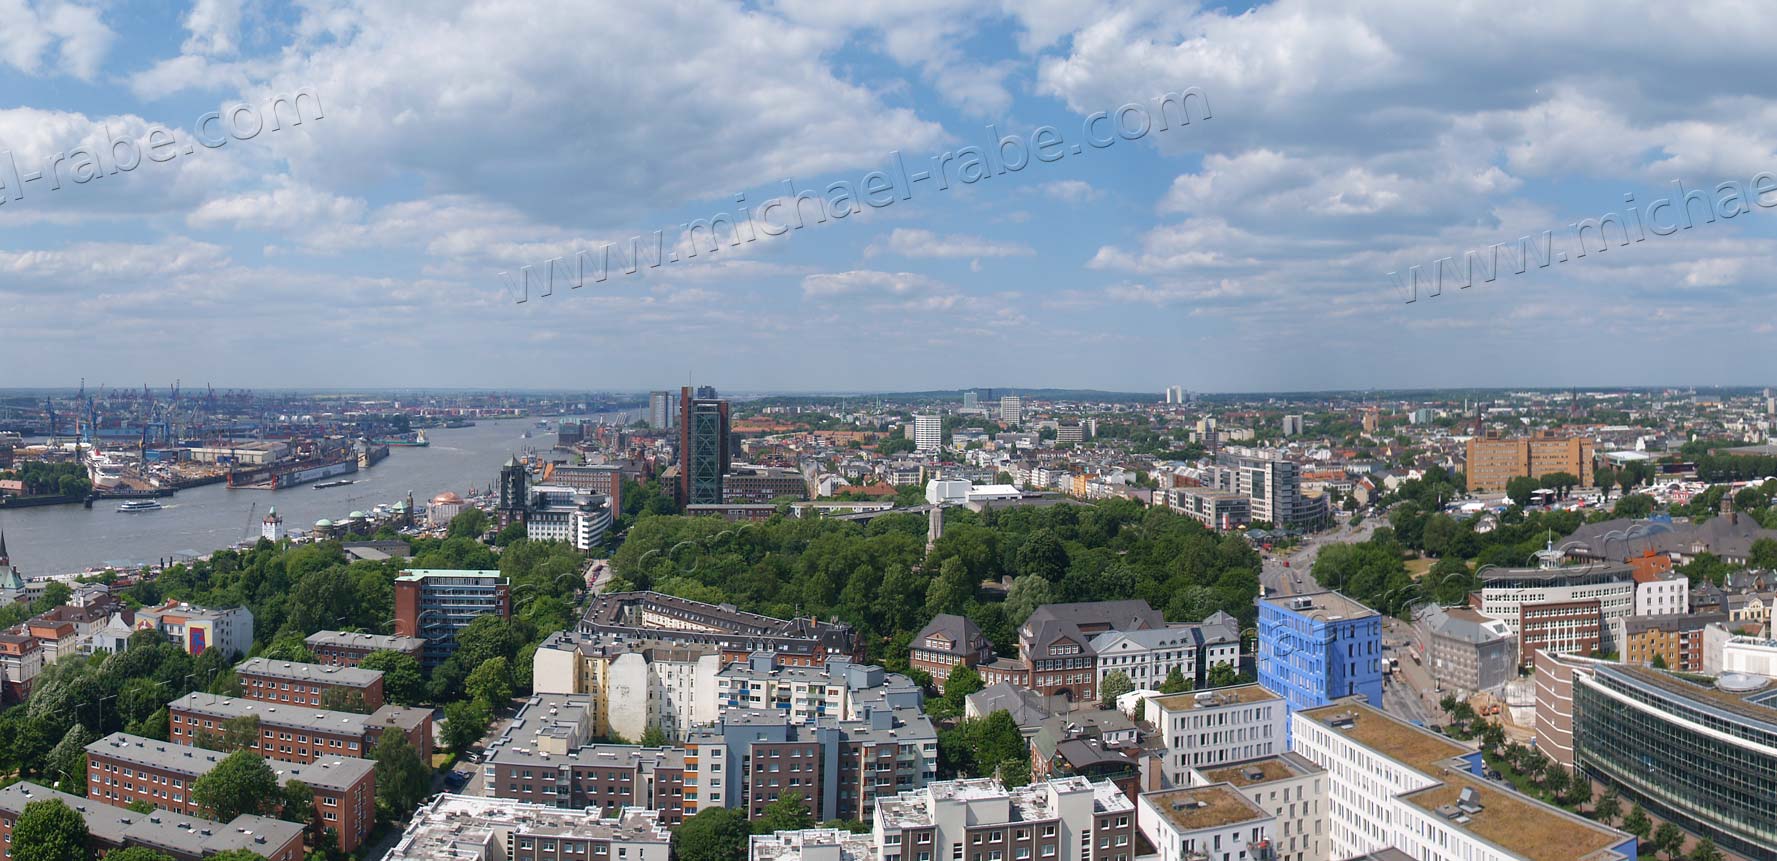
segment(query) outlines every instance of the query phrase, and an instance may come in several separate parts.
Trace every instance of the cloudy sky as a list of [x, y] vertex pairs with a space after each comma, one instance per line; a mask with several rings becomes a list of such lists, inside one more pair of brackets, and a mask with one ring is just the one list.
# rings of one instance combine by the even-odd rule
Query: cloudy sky
[[[1777, 191], [1757, 198], [1754, 177], [1777, 168], [1777, 8], [1736, 2], [1456, 3], [1308, 0], [1245, 7], [1165, 2], [894, 0], [614, 3], [198, 0], [171, 17], [160, 2], [0, 0], [0, 229], [0, 387], [76, 384], [266, 386], [486, 386], [645, 389], [695, 380], [728, 389], [876, 390], [994, 385], [1221, 391], [1460, 385], [1752, 384], [1776, 383], [1777, 305], [1771, 297]], [[895, 151], [911, 173], [952, 152], [947, 174], [864, 204], [829, 201], [828, 221], [748, 240], [594, 283], [517, 303], [498, 275], [628, 240], [785, 194], [893, 172]], [[1387, 273], [1502, 242], [1549, 229], [1558, 260], [1407, 304]], [[1570, 223], [1670, 197], [1675, 179], [1710, 196], [1690, 208], [1694, 227], [1579, 256]], [[1090, 116], [1192, 87], [1207, 96], [1212, 117], [1083, 148]], [[962, 147], [991, 145], [990, 124], [1004, 136], [1055, 128], [1057, 159], [964, 182]], [[323, 118], [270, 128], [269, 99], [306, 88], [321, 99]], [[118, 171], [111, 140], [162, 141], [156, 160]], [[1749, 201], [1721, 200], [1720, 183], [1740, 182]]]

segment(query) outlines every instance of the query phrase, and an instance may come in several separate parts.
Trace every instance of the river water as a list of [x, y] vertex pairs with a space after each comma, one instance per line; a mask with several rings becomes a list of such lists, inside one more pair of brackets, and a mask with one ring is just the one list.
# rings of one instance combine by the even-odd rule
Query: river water
[[537, 419], [481, 420], [475, 427], [426, 430], [429, 447], [391, 447], [390, 456], [371, 468], [342, 478], [354, 479], [354, 484], [318, 490], [311, 484], [282, 490], [229, 490], [224, 483], [187, 489], [162, 500], [162, 510], [132, 513], [118, 513], [119, 500], [99, 500], [89, 509], [76, 505], [0, 510], [0, 523], [13, 564], [26, 577], [73, 572], [101, 565], [135, 565], [173, 557], [202, 555], [257, 536], [268, 508], [275, 507], [286, 529], [310, 529], [319, 518], [339, 520], [351, 512], [403, 500], [410, 490], [421, 511], [428, 498], [447, 490], [464, 495], [496, 484], [499, 468], [510, 456], [532, 449], [545, 452], [554, 442], [554, 428], [536, 428]]

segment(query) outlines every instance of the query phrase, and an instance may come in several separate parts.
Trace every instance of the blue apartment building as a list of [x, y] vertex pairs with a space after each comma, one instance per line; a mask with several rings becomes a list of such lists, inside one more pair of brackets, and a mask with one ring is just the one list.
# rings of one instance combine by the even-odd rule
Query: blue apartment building
[[1315, 593], [1268, 598], [1259, 600], [1257, 672], [1259, 684], [1283, 698], [1290, 712], [1324, 706], [1345, 697], [1362, 694], [1369, 704], [1382, 708], [1382, 664], [1381, 615], [1374, 610], [1333, 590]]

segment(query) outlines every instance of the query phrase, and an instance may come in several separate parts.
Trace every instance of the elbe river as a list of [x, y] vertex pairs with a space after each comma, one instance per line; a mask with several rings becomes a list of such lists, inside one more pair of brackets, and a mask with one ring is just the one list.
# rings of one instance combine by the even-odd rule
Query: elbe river
[[546, 453], [555, 440], [554, 419], [548, 429], [537, 428], [537, 419], [482, 420], [474, 427], [426, 429], [429, 447], [392, 447], [389, 457], [369, 469], [339, 478], [355, 480], [349, 485], [317, 490], [312, 484], [281, 490], [230, 490], [222, 483], [183, 490], [163, 500], [162, 510], [132, 513], [118, 513], [119, 500], [98, 500], [90, 510], [77, 504], [0, 510], [0, 524], [13, 564], [25, 578], [81, 571], [95, 566], [152, 563], [162, 559], [206, 554], [258, 536], [263, 517], [274, 505], [286, 529], [310, 529], [319, 518], [340, 520], [353, 511], [404, 500], [410, 490], [420, 511], [432, 496], [448, 490], [463, 495], [495, 485], [500, 465], [513, 455], [533, 450]]

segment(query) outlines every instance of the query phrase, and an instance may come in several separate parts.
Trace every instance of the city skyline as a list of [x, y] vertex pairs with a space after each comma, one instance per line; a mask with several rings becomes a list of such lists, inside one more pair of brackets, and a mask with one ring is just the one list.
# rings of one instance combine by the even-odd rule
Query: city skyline
[[[174, 20], [143, 4], [27, 3], [17, 49], [0, 58], [0, 77], [18, 101], [0, 114], [8, 241], [0, 250], [0, 365], [10, 386], [111, 379], [120, 366], [157, 385], [223, 368], [230, 384], [582, 388], [588, 373], [645, 391], [719, 369], [728, 390], [917, 390], [945, 384], [957, 371], [1077, 388], [1251, 392], [1471, 386], [1577, 386], [1625, 377], [1644, 385], [1752, 385], [1774, 357], [1758, 278], [1777, 248], [1762, 178], [1777, 165], [1777, 103], [1752, 34], [1777, 25], [1777, 12], [1649, 4], [1641, 15], [1585, 3], [1560, 16], [1543, 9], [1384, 9], [1379, 3], [981, 7], [939, 0], [924, 4], [700, 3], [660, 10], [533, 6], [517, 16], [486, 0], [429, 10], [395, 4], [303, 6], [201, 0]], [[621, 274], [629, 238], [724, 213], [756, 212], [775, 197], [844, 182], [865, 199], [873, 170], [913, 185], [881, 209], [868, 201], [803, 228]], [[1619, 242], [1578, 257], [1573, 226], [1591, 218], [1678, 219], [1652, 207], [1679, 182], [1706, 195], [1662, 242]], [[616, 245], [609, 280], [516, 304], [498, 273]], [[1496, 278], [1406, 304], [1391, 277], [1504, 244]], [[1044, 126], [1059, 130], [1058, 159], [998, 174], [1012, 151], [986, 152], [1007, 135], [1030, 143]], [[1194, 87], [1212, 110], [1184, 125], [1155, 101]], [[1512, 264], [1547, 229], [1562, 265]], [[275, 100], [308, 92], [316, 109], [298, 126]], [[981, 180], [967, 182], [969, 146], [986, 156]], [[1729, 208], [1718, 187], [1731, 181], [1750, 199]], [[1733, 340], [1736, 362], [1696, 347]], [[183, 145], [154, 148], [157, 124]], [[674, 351], [638, 347], [664, 331]]]

